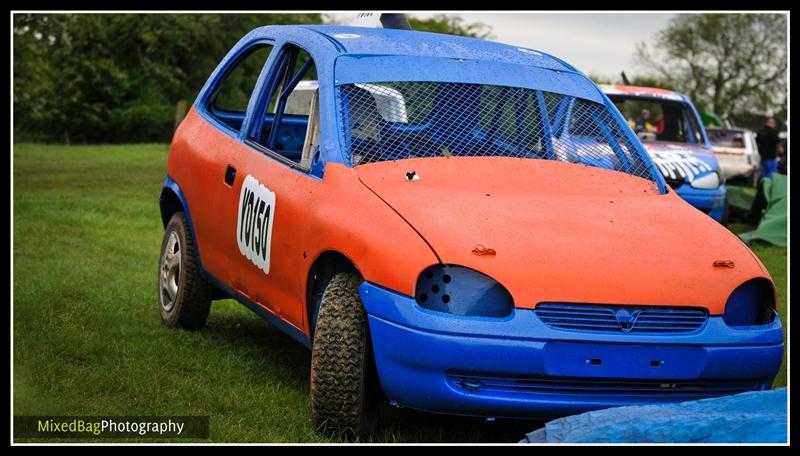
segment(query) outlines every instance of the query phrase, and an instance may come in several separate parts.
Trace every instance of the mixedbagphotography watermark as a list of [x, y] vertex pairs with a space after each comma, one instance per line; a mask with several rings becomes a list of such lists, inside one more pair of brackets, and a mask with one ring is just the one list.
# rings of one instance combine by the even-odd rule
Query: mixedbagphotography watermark
[[14, 437], [35, 438], [149, 438], [209, 438], [209, 416], [140, 416], [136, 417], [116, 416], [14, 416]]

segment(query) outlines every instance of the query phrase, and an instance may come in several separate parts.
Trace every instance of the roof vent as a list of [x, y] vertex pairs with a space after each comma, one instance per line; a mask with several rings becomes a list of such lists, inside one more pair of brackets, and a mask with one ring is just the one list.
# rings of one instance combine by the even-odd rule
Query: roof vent
[[408, 19], [406, 15], [402, 13], [359, 13], [351, 22], [352, 26], [375, 28], [399, 29], [408, 30], [412, 30]]

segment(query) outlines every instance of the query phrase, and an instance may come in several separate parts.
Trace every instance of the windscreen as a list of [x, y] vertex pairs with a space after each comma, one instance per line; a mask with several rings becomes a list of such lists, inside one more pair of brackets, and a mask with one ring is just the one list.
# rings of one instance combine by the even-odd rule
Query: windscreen
[[704, 142], [697, 120], [693, 113], [685, 103], [664, 99], [645, 97], [609, 95], [609, 97], [626, 119], [629, 125], [642, 140], [646, 140], [694, 144], [703, 144]]
[[373, 162], [420, 157], [461, 156], [494, 156], [556, 160], [614, 170], [653, 180], [650, 168], [643, 158], [640, 144], [632, 140], [627, 126], [616, 120], [609, 108], [602, 104], [576, 97], [531, 89], [479, 84], [446, 82], [393, 82], [389, 83], [351, 83], [340, 86], [344, 143], [354, 166]]
[[734, 148], [738, 148], [745, 149], [745, 143], [744, 132], [734, 130], [712, 129], [707, 129], [707, 134], [712, 145], [721, 147]]

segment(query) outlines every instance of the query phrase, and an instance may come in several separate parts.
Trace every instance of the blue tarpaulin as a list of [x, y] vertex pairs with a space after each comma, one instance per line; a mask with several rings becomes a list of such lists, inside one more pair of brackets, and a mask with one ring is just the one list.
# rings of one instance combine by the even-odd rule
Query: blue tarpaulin
[[671, 404], [617, 407], [557, 419], [546, 423], [545, 427], [529, 433], [521, 443], [787, 443], [787, 391], [785, 387], [776, 390], [748, 392], [730, 396]]

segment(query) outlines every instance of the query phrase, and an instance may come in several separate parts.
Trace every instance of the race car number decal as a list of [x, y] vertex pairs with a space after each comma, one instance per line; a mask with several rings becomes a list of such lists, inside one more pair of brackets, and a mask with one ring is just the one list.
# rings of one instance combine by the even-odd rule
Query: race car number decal
[[677, 152], [669, 151], [671, 152], [651, 152], [651, 156], [654, 162], [665, 177], [672, 179], [681, 179], [688, 178], [691, 182], [696, 177], [701, 174], [712, 171], [711, 166], [689, 153]]
[[275, 193], [266, 188], [253, 176], [248, 175], [244, 180], [240, 194], [237, 226], [236, 233], [238, 246], [241, 253], [268, 275], [270, 268], [270, 250], [275, 207]]

